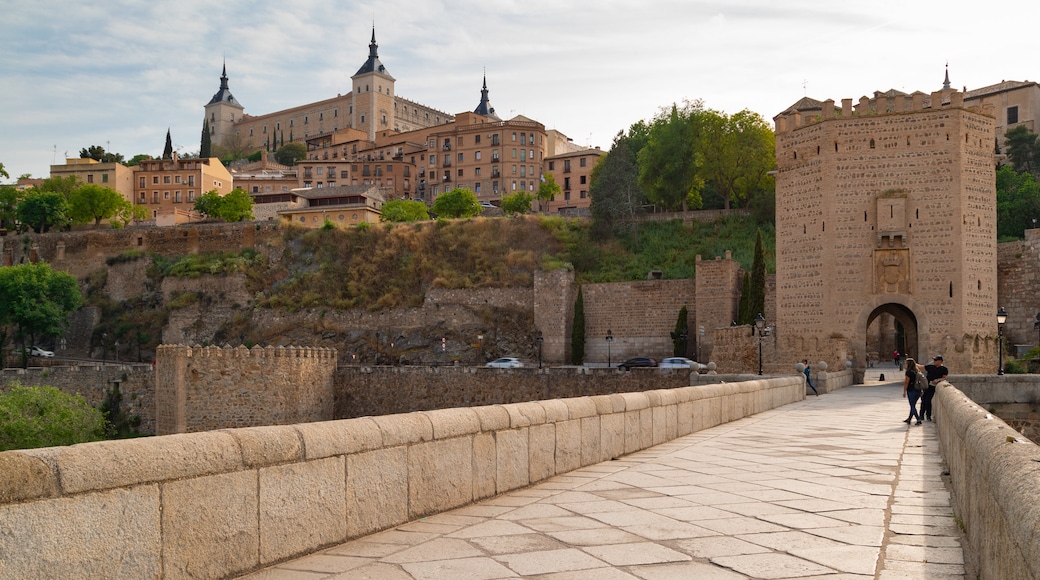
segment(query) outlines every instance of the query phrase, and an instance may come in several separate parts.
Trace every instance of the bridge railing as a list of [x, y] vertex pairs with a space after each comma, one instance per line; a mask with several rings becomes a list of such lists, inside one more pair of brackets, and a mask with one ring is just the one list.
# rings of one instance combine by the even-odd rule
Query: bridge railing
[[244, 573], [354, 538], [548, 479], [558, 474], [634, 452], [704, 429], [804, 399], [803, 378], [791, 376], [744, 382], [477, 407], [447, 409], [295, 425], [233, 429], [0, 453], [0, 578], [222, 578]]

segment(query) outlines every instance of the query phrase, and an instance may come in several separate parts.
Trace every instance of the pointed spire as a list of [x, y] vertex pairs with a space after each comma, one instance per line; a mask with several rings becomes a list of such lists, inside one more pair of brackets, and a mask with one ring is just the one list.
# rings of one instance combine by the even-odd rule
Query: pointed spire
[[173, 159], [173, 150], [171, 134], [169, 127], [166, 136], [166, 142], [162, 159]]
[[947, 61], [946, 65], [945, 78], [943, 85], [943, 90], [950, 90], [951, 88], [951, 84], [949, 76], [948, 63]]
[[230, 104], [242, 108], [230, 92], [226, 70], [226, 60], [222, 67], [222, 73], [220, 79], [220, 88], [208, 104], [223, 103]]
[[369, 55], [367, 60], [355, 74], [355, 76], [367, 73], [377, 72], [392, 78], [384, 66], [379, 60], [378, 53], [378, 45], [376, 41], [375, 34], [374, 24], [373, 24]]
[[228, 78], [226, 72], [226, 61], [223, 63], [222, 74], [220, 78], [221, 82], [220, 87], [221, 90], [228, 90]]
[[486, 74], [486, 70], [484, 71], [483, 84], [481, 92], [481, 100], [474, 112], [474, 113], [486, 116], [495, 119], [499, 119], [495, 113], [495, 109], [489, 105], [489, 91], [487, 87]]

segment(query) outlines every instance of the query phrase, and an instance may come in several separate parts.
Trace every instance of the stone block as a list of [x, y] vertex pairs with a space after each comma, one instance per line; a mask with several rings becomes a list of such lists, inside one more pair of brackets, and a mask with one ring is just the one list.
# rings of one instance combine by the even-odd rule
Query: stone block
[[589, 397], [578, 397], [574, 398], [563, 399], [563, 403], [568, 407], [568, 418], [573, 419], [592, 417], [597, 415], [595, 402]]
[[625, 433], [626, 417], [625, 413], [613, 413], [600, 417], [601, 435], [601, 448], [605, 459], [612, 459], [620, 457], [626, 453], [625, 446]]
[[694, 422], [693, 418], [694, 408], [694, 403], [690, 401], [684, 401], [676, 404], [676, 437], [681, 437], [694, 432]]
[[389, 528], [408, 521], [408, 468], [407, 447], [397, 447], [354, 454], [346, 457], [346, 490], [347, 534], [352, 538]]
[[70, 446], [21, 451], [23, 453], [39, 457], [57, 468], [63, 490], [66, 494], [128, 486], [144, 483], [222, 473], [242, 469], [242, 460], [238, 446], [228, 432], [205, 432], [125, 440], [105, 441]]
[[391, 447], [433, 440], [433, 429], [428, 417], [422, 413], [405, 413], [393, 415], [371, 417], [378, 425], [382, 434], [383, 447]]
[[581, 433], [581, 452], [580, 461], [582, 466], [586, 466], [610, 459], [605, 455], [602, 445], [601, 421], [599, 416], [592, 416], [580, 419]]
[[264, 565], [290, 557], [310, 552], [327, 545], [345, 540], [347, 515], [345, 502], [346, 492], [345, 463], [343, 457], [331, 457], [323, 459], [259, 469], [259, 497], [260, 563]]
[[569, 410], [563, 399], [553, 399], [539, 402], [545, 411], [546, 422], [553, 423], [561, 421], [565, 421], [569, 419]]
[[556, 438], [555, 449], [555, 473], [566, 473], [582, 466], [582, 428], [580, 419], [562, 421], [555, 424], [555, 434]]
[[472, 438], [473, 450], [473, 491], [474, 501], [496, 495], [496, 473], [497, 457], [495, 433], [478, 433]]
[[241, 450], [243, 463], [248, 467], [258, 467], [302, 460], [303, 456], [303, 441], [300, 434], [293, 426], [267, 426], [236, 429], [226, 431], [236, 440]]
[[497, 492], [501, 493], [526, 486], [530, 483], [529, 476], [529, 469], [528, 432], [526, 428], [496, 431], [496, 470]]
[[0, 505], [4, 504], [59, 496], [59, 487], [56, 475], [46, 463], [40, 458], [14, 451], [0, 452]]
[[414, 518], [451, 509], [470, 503], [473, 499], [473, 451], [471, 438], [466, 437], [459, 437], [451, 439], [439, 440], [408, 447], [408, 493], [409, 517]]
[[298, 424], [294, 426], [302, 438], [307, 460], [318, 459], [338, 455], [348, 455], [382, 448], [382, 434], [377, 423], [369, 417], [344, 420]]
[[552, 423], [531, 426], [528, 430], [530, 483], [534, 483], [549, 478], [556, 474], [555, 466], [556, 446], [556, 425]]
[[158, 578], [162, 575], [160, 536], [159, 485], [142, 485], [128, 488], [84, 494], [73, 497], [40, 500], [32, 502], [0, 505], [0, 577], [13, 579], [46, 578], [123, 578], [127, 579]]
[[250, 470], [174, 481], [162, 484], [162, 551], [164, 563], [164, 578], [223, 578], [255, 568], [259, 563], [258, 473]]
[[432, 426], [434, 439], [445, 439], [476, 434], [481, 431], [480, 418], [469, 408], [455, 408], [451, 409], [443, 409], [424, 412]]
[[527, 402], [507, 405], [504, 406], [510, 417], [510, 426], [514, 428], [525, 427], [532, 425], [544, 424], [546, 421], [545, 411], [539, 402]]
[[472, 409], [479, 419], [481, 430], [487, 432], [491, 432], [510, 428], [510, 414], [504, 406], [496, 405], [494, 406], [473, 407]]
[[629, 393], [620, 393], [619, 395], [624, 401], [625, 404], [624, 411], [632, 411], [651, 407], [648, 395], [645, 393], [631, 392]]
[[625, 399], [619, 394], [613, 394], [609, 395], [601, 395], [590, 397], [596, 406], [598, 415], [606, 415], [614, 413], [620, 413], [625, 411]]

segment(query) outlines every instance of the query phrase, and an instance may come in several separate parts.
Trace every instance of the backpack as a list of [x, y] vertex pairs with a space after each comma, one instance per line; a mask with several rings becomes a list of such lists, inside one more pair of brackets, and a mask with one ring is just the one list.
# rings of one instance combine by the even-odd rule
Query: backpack
[[925, 373], [915, 370], [915, 375], [914, 388], [923, 391], [927, 389], [928, 387], [927, 379]]

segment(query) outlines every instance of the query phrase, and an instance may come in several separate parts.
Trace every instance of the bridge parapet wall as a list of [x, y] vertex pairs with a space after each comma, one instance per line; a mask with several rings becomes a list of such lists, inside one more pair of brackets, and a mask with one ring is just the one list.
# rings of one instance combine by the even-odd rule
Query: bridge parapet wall
[[0, 577], [221, 578], [243, 573], [347, 540], [538, 482], [562, 473], [638, 451], [687, 434], [803, 399], [803, 379], [791, 376], [743, 382], [491, 406], [459, 408], [293, 425], [234, 429], [0, 453]]
[[[1040, 448], [1011, 428], [998, 417], [988, 412], [965, 393], [949, 383], [941, 383], [933, 403], [938, 421], [941, 450], [949, 468], [953, 489], [952, 501], [955, 513], [964, 526], [968, 544], [964, 553], [981, 578], [1040, 578], [1040, 507], [1035, 499], [1040, 496]], [[955, 383], [964, 377], [950, 377]]]

